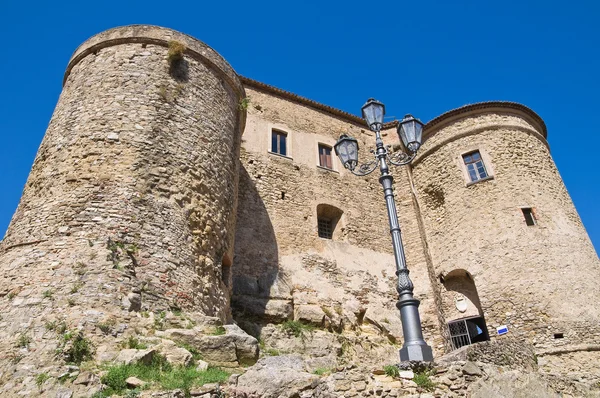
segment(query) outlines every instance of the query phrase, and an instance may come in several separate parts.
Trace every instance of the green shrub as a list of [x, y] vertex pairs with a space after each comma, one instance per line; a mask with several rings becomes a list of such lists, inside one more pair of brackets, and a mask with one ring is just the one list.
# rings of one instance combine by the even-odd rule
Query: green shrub
[[69, 363], [80, 364], [84, 361], [90, 360], [93, 358], [94, 348], [90, 340], [84, 337], [83, 333], [80, 332], [76, 334], [67, 331], [63, 336], [63, 345], [57, 351], [64, 353], [65, 360]]
[[313, 372], [313, 374], [320, 375], [318, 376], [329, 374], [331, 373], [331, 369], [329, 368], [319, 367], [321, 368], [316, 368]]
[[296, 337], [301, 337], [301, 338], [305, 337], [305, 334], [313, 331], [314, 327], [311, 325], [305, 324], [299, 321], [289, 320], [281, 325], [282, 330], [292, 334]]
[[100, 381], [108, 387], [102, 393], [104, 398], [117, 394], [123, 394], [127, 388], [126, 379], [133, 376], [166, 390], [182, 389], [187, 397], [192, 387], [202, 385], [208, 383], [220, 383], [226, 381], [230, 374], [218, 368], [210, 368], [204, 371], [198, 371], [193, 366], [187, 367], [174, 367], [169, 364], [163, 356], [155, 355], [151, 363], [147, 365], [142, 363], [114, 365], [107, 368], [107, 372]]
[[276, 349], [272, 348], [267, 348], [264, 350], [265, 354], [266, 354], [270, 356], [277, 356], [281, 355], [280, 351]]
[[414, 374], [413, 381], [420, 387], [428, 391], [433, 391], [435, 388], [435, 384], [430, 378], [430, 373], [426, 371], [422, 372], [418, 372]]
[[222, 335], [226, 334], [226, 329], [222, 326], [217, 326], [215, 330], [212, 334], [213, 335]]
[[23, 333], [21, 333], [17, 341], [17, 347], [25, 348], [29, 348], [28, 347], [31, 342], [31, 341], [30, 337]]
[[250, 97], [244, 97], [246, 98], [242, 98], [239, 103], [239, 109], [242, 110], [247, 110], [248, 107], [250, 103]]
[[50, 377], [47, 373], [43, 372], [45, 373], [40, 373], [36, 378], [36, 385], [37, 385], [39, 389]]
[[125, 341], [124, 341], [123, 345], [125, 348], [134, 349], [146, 349], [148, 346], [145, 344], [140, 342], [137, 337], [133, 336], [131, 336]]
[[182, 43], [172, 40], [174, 41], [169, 41], [168, 46], [168, 59], [169, 63], [171, 63], [179, 61], [183, 59], [183, 55], [186, 50], [186, 46]]
[[395, 377], [393, 378], [399, 377], [399, 370], [398, 366], [394, 365], [387, 365], [385, 366], [384, 367], [384, 371], [387, 376], [388, 376]]
[[53, 291], [49, 289], [50, 290], [45, 290], [43, 293], [43, 298], [47, 298], [52, 299], [53, 295]]

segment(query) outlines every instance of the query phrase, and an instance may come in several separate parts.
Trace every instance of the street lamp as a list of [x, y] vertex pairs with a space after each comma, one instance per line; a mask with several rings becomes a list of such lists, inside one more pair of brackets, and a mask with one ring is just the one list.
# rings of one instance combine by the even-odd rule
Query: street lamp
[[375, 132], [376, 142], [375, 159], [365, 164], [358, 165], [358, 144], [357, 140], [347, 135], [342, 135], [334, 147], [337, 154], [345, 168], [354, 174], [360, 176], [369, 175], [378, 165], [381, 173], [379, 180], [382, 185], [386, 202], [391, 236], [393, 245], [396, 267], [396, 274], [398, 278], [397, 288], [399, 299], [396, 305], [400, 311], [404, 340], [404, 344], [400, 351], [400, 361], [433, 361], [433, 356], [431, 347], [427, 345], [423, 338], [421, 323], [418, 310], [419, 302], [413, 295], [413, 284], [410, 280], [401, 239], [401, 231], [399, 226], [392, 186], [393, 178], [389, 172], [388, 163], [397, 166], [409, 164], [414, 158], [421, 144], [423, 123], [408, 114], [399, 123], [397, 130], [399, 136], [408, 152], [398, 151], [390, 154], [390, 146], [384, 146], [380, 132], [383, 126], [383, 120], [385, 112], [385, 105], [371, 98], [362, 108], [362, 115], [371, 130]]

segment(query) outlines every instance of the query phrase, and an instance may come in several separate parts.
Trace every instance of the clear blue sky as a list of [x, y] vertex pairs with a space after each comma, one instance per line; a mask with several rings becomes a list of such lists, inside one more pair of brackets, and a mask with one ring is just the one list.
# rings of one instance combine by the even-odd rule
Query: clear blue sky
[[61, 90], [61, 81], [68, 59], [77, 46], [95, 33], [117, 26], [131, 24], [151, 24], [169, 27], [189, 34], [205, 42], [221, 53], [240, 74], [356, 114], [367, 98], [374, 97], [387, 104], [388, 115], [399, 117], [409, 112], [427, 121], [448, 110], [473, 102], [492, 100], [509, 100], [527, 105], [539, 114], [547, 124], [552, 155], [598, 252], [600, 245], [600, 216], [595, 204], [600, 198], [600, 184], [596, 151], [600, 147], [597, 120], [600, 86], [600, 5], [593, 1], [429, 1], [354, 2], [350, 1], [154, 1], [23, 1], [3, 0], [0, 6], [0, 31], [3, 43], [0, 53], [0, 77], [2, 82], [0, 98], [0, 233], [2, 237], [17, 205], [29, 171]]

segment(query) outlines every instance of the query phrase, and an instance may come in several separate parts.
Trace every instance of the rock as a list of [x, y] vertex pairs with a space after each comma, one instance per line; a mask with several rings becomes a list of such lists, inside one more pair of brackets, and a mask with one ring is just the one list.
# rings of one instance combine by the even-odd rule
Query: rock
[[[484, 379], [483, 378], [469, 386], [470, 396], [473, 398], [499, 398], [503, 397], [526, 398], [554, 398], [560, 396], [549, 389], [547, 385], [541, 377], [535, 373], [524, 373], [521, 371], [514, 370], [501, 373], [494, 372]], [[579, 397], [584, 395], [575, 395]]]
[[237, 386], [239, 377], [240, 377], [240, 374], [231, 374], [228, 380], [228, 384], [235, 386]]
[[281, 356], [267, 357], [261, 359], [238, 378], [238, 383], [234, 391], [245, 394], [252, 394], [264, 398], [276, 397], [287, 398], [300, 395], [300, 392], [309, 388], [315, 388], [319, 383], [319, 377], [313, 374], [306, 372], [306, 365], [300, 356], [290, 355], [285, 355]]
[[128, 310], [130, 311], [134, 311], [138, 312], [141, 310], [141, 306], [142, 302], [141, 294], [132, 292], [127, 295], [127, 298], [129, 302], [129, 306]]
[[175, 343], [169, 340], [162, 340], [161, 344], [157, 348], [158, 352], [165, 357], [168, 362], [172, 365], [179, 366], [187, 366], [191, 363], [193, 359], [193, 355], [187, 350], [183, 348], [175, 346]]
[[187, 344], [198, 350], [206, 361], [217, 366], [232, 367], [236, 367], [240, 365], [251, 365], [255, 363], [258, 358], [259, 351], [257, 339], [249, 335], [236, 325], [225, 325], [226, 334], [222, 335], [206, 335], [198, 329], [167, 329], [162, 335], [163, 337]]
[[414, 377], [414, 372], [412, 371], [400, 371], [399, 373], [399, 377], [403, 379], [412, 380]]
[[259, 297], [245, 296], [232, 296], [232, 305], [241, 311], [243, 311], [249, 314], [257, 315], [266, 321], [277, 322], [282, 322], [291, 319], [293, 316], [293, 306], [291, 300], [271, 299]]
[[209, 365], [208, 363], [202, 360], [197, 360], [196, 363], [197, 363], [196, 370], [200, 371], [204, 371], [208, 369]]
[[323, 324], [324, 320], [326, 314], [325, 313], [320, 306], [314, 305], [299, 305], [294, 307], [294, 320], [315, 325], [319, 326], [319, 325]]
[[146, 382], [135, 377], [128, 377], [126, 380], [126, 384], [130, 387], [135, 388], [143, 386]]
[[463, 374], [475, 376], [482, 376], [482, 373], [480, 368], [474, 363], [470, 361], [467, 361], [462, 370]]
[[56, 396], [56, 398], [72, 398], [73, 394], [73, 392], [69, 389], [65, 388], [61, 388], [57, 391]]
[[73, 384], [78, 385], [87, 385], [95, 383], [98, 381], [98, 377], [94, 374], [90, 372], [86, 371], [85, 371], [81, 373], [80, 373], [77, 378], [73, 381]]
[[236, 351], [237, 360], [240, 365], [254, 365], [258, 359], [259, 353], [259, 347], [258, 340], [252, 336], [249, 335], [239, 327], [236, 325], [225, 325], [226, 335], [234, 340]]
[[117, 363], [130, 364], [134, 363], [141, 362], [145, 364], [150, 364], [156, 351], [156, 350], [152, 348], [144, 350], [132, 349], [127, 349], [120, 351], [115, 361]]

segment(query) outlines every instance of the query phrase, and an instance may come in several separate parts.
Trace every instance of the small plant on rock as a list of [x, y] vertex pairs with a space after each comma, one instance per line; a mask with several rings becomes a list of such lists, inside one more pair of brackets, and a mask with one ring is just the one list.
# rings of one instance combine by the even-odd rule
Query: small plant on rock
[[282, 330], [292, 334], [296, 337], [304, 338], [306, 333], [311, 333], [315, 328], [311, 325], [306, 324], [299, 321], [289, 320], [284, 322], [281, 326]]
[[247, 110], [248, 107], [250, 103], [250, 97], [244, 97], [246, 98], [242, 98], [239, 103], [239, 109], [242, 110]]
[[215, 330], [215, 331], [211, 334], [216, 336], [218, 335], [222, 335], [226, 334], [226, 329], [222, 326], [217, 326]]
[[183, 55], [186, 50], [186, 46], [182, 43], [177, 41], [172, 40], [174, 41], [169, 41], [168, 46], [168, 55], [167, 53], [169, 63], [172, 63], [183, 60]]
[[31, 341], [30, 337], [23, 333], [21, 333], [17, 341], [17, 347], [24, 348], [28, 348]]
[[67, 363], [73, 363], [78, 365], [85, 361], [93, 359], [94, 348], [90, 340], [85, 337], [82, 332], [74, 332], [66, 331], [62, 337], [62, 341], [56, 351], [57, 354], [62, 354]]
[[133, 349], [146, 349], [148, 346], [145, 344], [140, 342], [138, 338], [134, 336], [130, 336], [124, 343], [124, 347], [126, 348]]
[[37, 385], [39, 389], [50, 377], [47, 373], [43, 372], [45, 373], [40, 373], [36, 378], [36, 385]]
[[398, 366], [394, 365], [388, 365], [384, 366], [384, 371], [386, 375], [392, 377], [396, 378], [399, 377], [399, 370]]
[[413, 378], [413, 381], [421, 388], [427, 391], [433, 391], [435, 388], [435, 384], [430, 378], [430, 374], [427, 370], [422, 372], [416, 372]]
[[312, 373], [320, 376], [332, 373], [330, 368], [319, 367], [321, 368], [316, 368]]
[[43, 293], [43, 298], [47, 298], [52, 299], [53, 295], [53, 291], [49, 289], [50, 290], [45, 290]]

